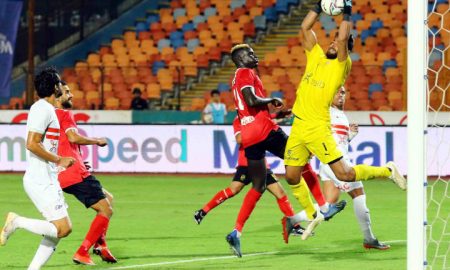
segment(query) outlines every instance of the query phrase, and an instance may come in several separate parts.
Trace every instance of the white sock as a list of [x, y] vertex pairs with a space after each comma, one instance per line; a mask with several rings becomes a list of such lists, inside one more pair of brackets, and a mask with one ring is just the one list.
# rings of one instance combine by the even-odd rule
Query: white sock
[[37, 250], [33, 259], [28, 268], [28, 270], [39, 270], [49, 259], [54, 252], [59, 241], [59, 239], [57, 238], [50, 237], [44, 236]]
[[371, 222], [369, 210], [366, 205], [366, 195], [360, 195], [353, 199], [354, 211], [358, 221], [360, 225], [361, 231], [363, 232], [364, 238], [366, 241], [370, 241], [375, 239], [375, 237], [372, 232], [371, 226]]
[[[295, 223], [299, 223], [304, 221], [308, 222], [311, 221], [307, 216], [307, 215], [305, 211], [306, 210], [302, 210], [302, 211], [298, 213], [292, 217], [291, 216], [291, 220]], [[319, 210], [320, 207], [315, 202], [314, 207], [317, 210]], [[326, 204], [328, 208], [328, 203], [326, 203]]]
[[19, 216], [20, 217], [15, 218], [13, 223], [16, 228], [19, 228], [24, 229], [35, 234], [46, 236], [54, 238], [57, 238], [57, 229], [54, 224], [51, 223], [47, 221], [43, 220], [32, 219]]
[[320, 206], [319, 207], [321, 212], [324, 213], [328, 212], [329, 210], [329, 204], [328, 202], [324, 202], [326, 203]]
[[291, 216], [291, 220], [294, 222], [292, 223], [298, 223], [306, 221], [311, 221], [308, 218], [305, 210], [302, 210], [302, 211], [298, 213], [292, 217]]

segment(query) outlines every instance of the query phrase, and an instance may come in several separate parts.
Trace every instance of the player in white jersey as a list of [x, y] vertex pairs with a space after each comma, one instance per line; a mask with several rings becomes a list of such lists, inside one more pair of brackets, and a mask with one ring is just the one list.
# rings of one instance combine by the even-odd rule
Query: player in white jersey
[[46, 68], [37, 75], [34, 82], [37, 93], [40, 99], [31, 106], [27, 122], [27, 138], [26, 145], [28, 156], [28, 165], [23, 180], [23, 184], [25, 191], [45, 220], [32, 219], [20, 216], [12, 212], [8, 212], [5, 224], [0, 234], [0, 245], [4, 246], [11, 235], [17, 229], [24, 229], [32, 233], [44, 236], [28, 269], [32, 270], [39, 269], [46, 263], [55, 250], [60, 238], [66, 237], [71, 231], [71, 224], [62, 192], [57, 177], [58, 170], [63, 170], [73, 164], [75, 160], [71, 157], [62, 157], [57, 155], [59, 134], [59, 123], [55, 111], [55, 98], [61, 95], [61, 84], [59, 75], [54, 68]]
[[[363, 186], [362, 181], [352, 182], [343, 182], [337, 179], [329, 165], [321, 163], [319, 171], [320, 177], [324, 184], [323, 188], [326, 201], [329, 203], [336, 203], [339, 198], [340, 192], [347, 192], [353, 200], [354, 211], [364, 236], [363, 246], [368, 249], [370, 248], [382, 250], [388, 249], [391, 247], [378, 241], [372, 232], [369, 210], [366, 205], [366, 197]], [[358, 125], [354, 124], [350, 124], [343, 110], [345, 102], [346, 90], [342, 86], [337, 92], [333, 100], [332, 106], [330, 107], [331, 123], [332, 132], [340, 151], [342, 152], [344, 161], [350, 166], [352, 166], [348, 153], [349, 142], [358, 134]]]

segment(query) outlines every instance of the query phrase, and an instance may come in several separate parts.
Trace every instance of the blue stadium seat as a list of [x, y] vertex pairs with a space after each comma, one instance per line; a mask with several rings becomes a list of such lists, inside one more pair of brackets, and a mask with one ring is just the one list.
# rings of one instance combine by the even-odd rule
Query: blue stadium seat
[[231, 11], [234, 11], [234, 9], [245, 6], [246, 0], [232, 0], [230, 4], [230, 7]]
[[384, 27], [383, 23], [384, 22], [378, 19], [376, 20], [372, 20], [371, 23], [370, 29], [375, 30], [375, 31], [379, 29]]
[[271, 97], [273, 98], [277, 97], [275, 98], [279, 98], [282, 99], [284, 96], [283, 92], [279, 91], [274, 91], [271, 93]]
[[186, 16], [186, 9], [184, 8], [176, 8], [173, 12], [173, 17], [175, 21], [178, 17], [182, 16]]
[[146, 21], [148, 24], [149, 26], [152, 23], [157, 22], [161, 21], [160, 20], [159, 14], [152, 14], [148, 16], [146, 20]]
[[135, 27], [137, 33], [145, 31], [148, 31], [149, 29], [149, 28], [146, 22], [138, 22]]
[[383, 87], [382, 84], [378, 83], [373, 83], [369, 85], [369, 95], [370, 97], [373, 92], [381, 92], [383, 91]]
[[201, 15], [198, 15], [194, 17], [193, 20], [194, 25], [196, 28], [199, 23], [203, 23], [206, 22], [206, 18], [205, 17]]
[[177, 48], [185, 46], [184, 38], [180, 38], [182, 39], [177, 39], [171, 40], [171, 44], [174, 49], [178, 49]]
[[356, 61], [360, 60], [360, 55], [358, 53], [354, 52], [352, 52], [351, 54], [350, 52], [350, 57], [352, 61]]
[[182, 27], [182, 31], [184, 32], [191, 31], [195, 30], [195, 27], [193, 23], [191, 22], [187, 23], [185, 23]]
[[363, 30], [361, 33], [360, 37], [362, 42], [364, 43], [366, 39], [370, 36], [371, 36], [371, 34], [370, 30]]
[[289, 10], [288, 1], [286, 0], [278, 0], [275, 5], [276, 12], [279, 14], [288, 14]]
[[184, 37], [183, 32], [179, 31], [173, 31], [175, 32], [171, 32], [169, 37], [171, 41], [178, 39], [183, 39]]
[[363, 16], [359, 13], [354, 13], [351, 18], [352, 18], [353, 23], [357, 23], [356, 22], [363, 19]]
[[200, 45], [199, 39], [195, 39], [197, 38], [193, 39], [189, 39], [187, 43], [187, 47], [189, 52], [193, 52], [195, 49], [196, 48]]
[[298, 6], [300, 1], [298, 0], [287, 0], [289, 6]]
[[206, 18], [210, 18], [208, 17], [213, 16], [217, 14], [217, 11], [215, 7], [209, 7], [205, 9], [204, 11], [204, 15]]
[[155, 61], [152, 66], [152, 73], [155, 75], [157, 75], [157, 72], [161, 69], [166, 67], [164, 66], [166, 66], [164, 61]]
[[267, 28], [266, 23], [266, 17], [263, 15], [259, 16], [255, 16], [254, 19], [254, 23], [256, 30], [265, 30]]
[[392, 67], [396, 67], [398, 66], [396, 60], [394, 59], [390, 59], [392, 60], [385, 60], [383, 64], [383, 70], [384, 72], [387, 68]]
[[219, 92], [225, 92], [230, 91], [230, 87], [228, 83], [224, 83], [222, 81], [220, 84], [219, 82], [217, 88]]
[[168, 39], [160, 39], [157, 46], [159, 51], [161, 52], [163, 48], [167, 47], [171, 47], [171, 41]]
[[267, 21], [276, 22], [278, 19], [278, 15], [276, 10], [275, 7], [269, 7], [271, 8], [266, 8], [264, 11], [264, 16], [265, 16]]

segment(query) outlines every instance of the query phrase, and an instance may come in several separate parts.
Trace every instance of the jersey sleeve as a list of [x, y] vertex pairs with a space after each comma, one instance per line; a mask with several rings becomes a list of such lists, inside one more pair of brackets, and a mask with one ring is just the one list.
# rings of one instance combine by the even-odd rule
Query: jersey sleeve
[[64, 133], [65, 133], [70, 130], [76, 130], [77, 128], [76, 123], [73, 116], [72, 112], [68, 111], [64, 111], [64, 114], [62, 118], [60, 123], [60, 127]]
[[255, 86], [255, 76], [254, 71], [248, 68], [241, 68], [243, 69], [239, 69], [236, 76], [236, 85], [240, 88], [237, 90], [241, 91], [241, 90], [246, 87], [250, 87], [254, 88]]
[[207, 104], [203, 111], [203, 113], [208, 114], [212, 112], [211, 104]]
[[32, 106], [28, 115], [27, 124], [27, 130], [33, 132], [39, 133], [40, 134], [44, 134], [50, 123], [51, 119], [50, 113], [49, 111], [42, 107]]

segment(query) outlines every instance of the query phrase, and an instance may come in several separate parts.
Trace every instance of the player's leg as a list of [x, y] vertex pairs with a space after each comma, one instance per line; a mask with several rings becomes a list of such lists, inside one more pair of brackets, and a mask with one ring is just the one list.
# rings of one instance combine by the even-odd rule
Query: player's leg
[[201, 209], [195, 211], [194, 215], [194, 219], [197, 224], [200, 224], [204, 217], [213, 209], [228, 199], [231, 198], [240, 192], [244, 186], [250, 183], [251, 181], [249, 177], [247, 177], [248, 173], [247, 167], [239, 166], [236, 171], [230, 186], [225, 189], [221, 190], [215, 194], [213, 198]]
[[[59, 241], [59, 239], [68, 236], [72, 230], [72, 225], [67, 212], [67, 207], [65, 203], [62, 191], [58, 185], [51, 185], [44, 189], [46, 190], [41, 190], [35, 186], [33, 195], [29, 191], [27, 187], [26, 189], [27, 193], [47, 221], [55, 227], [57, 232], [57, 236], [51, 235], [44, 235], [42, 240], [30, 264], [28, 269], [39, 269], [47, 262], [54, 252]], [[18, 217], [16, 220], [18, 227], [32, 226], [28, 220]], [[41, 196], [36, 196], [36, 192], [40, 192]], [[41, 227], [44, 224], [40, 222]], [[45, 202], [46, 206], [42, 207]]]
[[252, 182], [252, 186], [247, 193], [244, 199], [237, 218], [234, 229], [231, 233], [226, 236], [226, 239], [235, 255], [239, 257], [243, 257], [240, 248], [240, 237], [245, 223], [248, 219], [262, 195], [265, 189], [266, 179], [265, 149], [264, 141], [257, 144], [245, 148], [245, 153], [248, 163], [248, 175]]
[[[107, 245], [106, 240], [106, 236], [107, 230], [106, 230], [97, 241], [95, 245], [94, 246], [94, 252], [98, 247], [98, 246], [102, 247], [106, 247]], [[105, 196], [109, 203], [111, 209], [113, 209], [113, 205], [114, 199], [113, 194], [106, 190], [107, 189], [102, 188], [102, 190]]]
[[312, 170], [311, 166], [308, 162], [304, 167], [302, 172], [302, 176], [305, 180], [308, 186], [308, 187], [319, 206], [321, 211], [324, 212], [328, 212], [329, 210], [328, 203], [325, 199], [320, 186], [319, 180], [316, 173]]
[[292, 218], [295, 214], [295, 213], [291, 204], [284, 189], [280, 183], [279, 183], [274, 174], [270, 171], [267, 175], [267, 190], [276, 198], [279, 208], [284, 215], [282, 219], [283, 237], [285, 243], [288, 243], [288, 238], [291, 233], [298, 235], [302, 235], [305, 229], [298, 223], [292, 224], [288, 222], [288, 218]]
[[[66, 192], [72, 194], [81, 202], [84, 204], [86, 208], [91, 208], [97, 212], [97, 214], [92, 222], [88, 232], [87, 233], [84, 240], [77, 251], [74, 255], [73, 259], [74, 263], [90, 265], [94, 264], [89, 254], [90, 249], [101, 237], [108, 229], [110, 219], [113, 214], [113, 211], [108, 199], [107, 200], [100, 183], [95, 177], [91, 175], [86, 178], [81, 182], [68, 187], [63, 190]], [[110, 262], [116, 262], [116, 259], [112, 256], [101, 256], [103, 260], [106, 260]]]
[[390, 246], [386, 244], [379, 242], [377, 238], [374, 235], [372, 231], [371, 224], [370, 212], [366, 204], [366, 196], [361, 182], [355, 182], [354, 184], [360, 183], [359, 187], [354, 188], [347, 192], [353, 200], [354, 212], [359, 224], [364, 237], [363, 246], [367, 249], [374, 249], [385, 250], [390, 248]]

